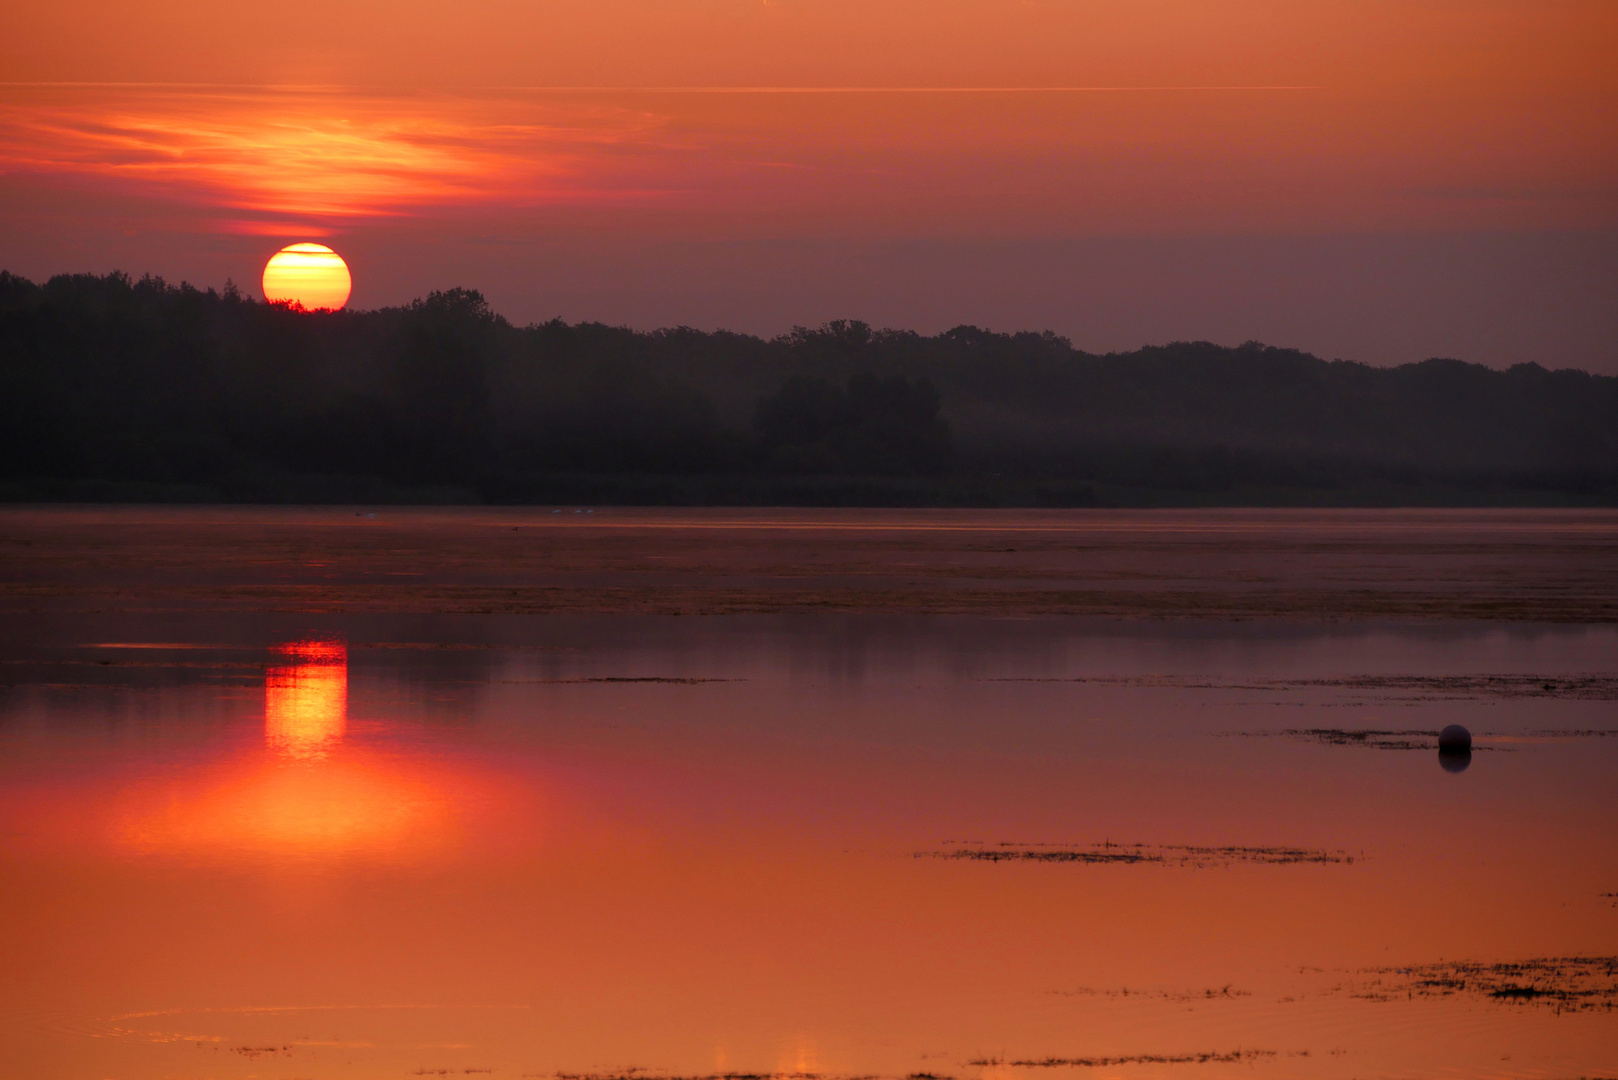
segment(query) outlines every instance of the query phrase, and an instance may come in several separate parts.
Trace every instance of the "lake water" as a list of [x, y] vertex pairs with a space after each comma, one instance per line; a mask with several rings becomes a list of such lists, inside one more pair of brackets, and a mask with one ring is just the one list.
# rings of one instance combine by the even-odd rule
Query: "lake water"
[[[725, 616], [78, 612], [4, 616], [0, 631], [0, 1076], [45, 1078], [702, 1077], [729, 1075], [1055, 1080], [1101, 1077], [1588, 1077], [1618, 1072], [1618, 627], [1414, 622], [1309, 623], [827, 614]], [[1435, 731], [1456, 722], [1475, 733], [1470, 762], [1439, 761]]]

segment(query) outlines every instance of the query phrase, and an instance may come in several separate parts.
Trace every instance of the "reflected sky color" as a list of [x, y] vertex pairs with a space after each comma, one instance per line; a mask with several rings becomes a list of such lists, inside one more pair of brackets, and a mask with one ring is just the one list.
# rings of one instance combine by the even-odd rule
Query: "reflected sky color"
[[[1095, 1070], [1018, 1066], [1042, 1058], [1220, 1056], [1220, 1061], [1119, 1065], [1120, 1077], [1596, 1076], [1613, 1066], [1612, 1014], [1461, 997], [1372, 1000], [1361, 991], [1379, 968], [1446, 961], [1618, 955], [1612, 758], [1618, 739], [1544, 733], [1618, 729], [1611, 701], [1372, 689], [1332, 680], [1378, 672], [1420, 678], [1486, 673], [1611, 676], [1612, 632], [1602, 628], [1359, 631], [1133, 625], [1087, 629], [1053, 620], [661, 619], [332, 619], [342, 634], [303, 635], [227, 618], [192, 621], [207, 649], [186, 648], [175, 624], [153, 649], [71, 643], [125, 641], [85, 616], [82, 630], [40, 648], [87, 667], [46, 668], [0, 697], [0, 941], [15, 977], [0, 989], [0, 1038], [41, 1077], [390, 1077], [428, 1070], [701, 1076], [724, 1070], [899, 1078], [920, 1071], [967, 1080], [1082, 1080]], [[1349, 862], [1092, 865], [916, 857], [953, 845], [1082, 845], [1281, 845], [1352, 853]], [[1480, 747], [1465, 774], [1445, 773], [1426, 744], [1408, 751], [1336, 746], [1272, 733], [1312, 726], [1430, 730], [1467, 722]], [[105, 693], [60, 685], [81, 672], [170, 673], [161, 685]]]

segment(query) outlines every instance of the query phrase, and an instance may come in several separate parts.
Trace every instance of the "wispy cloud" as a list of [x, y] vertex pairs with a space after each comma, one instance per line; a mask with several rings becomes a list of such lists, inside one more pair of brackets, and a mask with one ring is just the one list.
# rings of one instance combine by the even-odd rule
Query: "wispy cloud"
[[657, 193], [612, 167], [614, 151], [655, 140], [662, 121], [653, 113], [598, 103], [526, 103], [518, 118], [497, 98], [389, 98], [310, 90], [239, 90], [153, 89], [114, 95], [53, 93], [0, 104], [0, 171], [103, 177], [226, 209], [319, 218], [408, 214], [430, 206], [496, 200], [510, 204], [631, 199]]

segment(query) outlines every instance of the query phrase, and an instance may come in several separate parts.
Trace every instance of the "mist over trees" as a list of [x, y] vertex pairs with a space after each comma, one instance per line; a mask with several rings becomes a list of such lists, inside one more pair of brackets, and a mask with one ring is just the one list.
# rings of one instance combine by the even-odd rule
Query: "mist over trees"
[[1258, 345], [1181, 343], [1104, 356], [1083, 353], [1052, 333], [1000, 334], [963, 326], [932, 337], [840, 321], [771, 339], [682, 328], [644, 332], [597, 324], [512, 326], [472, 290], [437, 292], [401, 308], [307, 313], [224, 293], [117, 274], [60, 276], [40, 285], [0, 271], [0, 498], [273, 501], [461, 501], [1062, 505], [1221, 502], [1618, 502], [1618, 379], [1524, 364], [1502, 372], [1447, 359], [1382, 369]]

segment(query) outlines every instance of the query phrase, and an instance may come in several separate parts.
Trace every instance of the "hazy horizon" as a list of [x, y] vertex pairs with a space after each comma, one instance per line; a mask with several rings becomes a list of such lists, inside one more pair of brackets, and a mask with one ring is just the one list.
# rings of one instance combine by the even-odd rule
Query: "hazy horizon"
[[190, 0], [71, 0], [0, 13], [0, 259], [25, 276], [134, 267], [177, 280], [255, 287], [266, 258], [286, 243], [326, 242], [351, 264], [356, 306], [388, 305], [455, 284], [478, 288], [510, 318], [726, 328], [767, 335], [840, 317], [928, 332], [967, 323], [999, 330], [1049, 328], [1091, 352], [1187, 338], [1233, 344], [1252, 339], [1382, 366], [1443, 355], [1501, 367], [1524, 361], [1618, 373], [1618, 72], [1618, 8], [1598, 0], [1303, 4], [1269, 0], [1033, 0], [1023, 3], [819, 0], [474, 4], [449, 12], [359, 0], [286, 8], [275, 21]]
[[[934, 293], [915, 286], [877, 302], [857, 298], [864, 277], [881, 276], [875, 257], [841, 274], [827, 273], [812, 297], [788, 297], [792, 261], [829, 265], [852, 260], [847, 248], [823, 244], [759, 242], [704, 246], [731, 253], [738, 265], [713, 270], [733, 287], [721, 290], [674, 272], [685, 250], [675, 245], [657, 252], [668, 264], [661, 280], [643, 268], [639, 293], [615, 292], [606, 282], [623, 269], [598, 252], [590, 280], [543, 287], [479, 281], [470, 262], [462, 275], [401, 274], [387, 260], [347, 246], [342, 253], [355, 272], [354, 295], [344, 309], [362, 311], [401, 306], [438, 290], [476, 289], [512, 324], [595, 322], [644, 332], [680, 328], [741, 333], [770, 340], [801, 326], [817, 327], [842, 318], [928, 337], [964, 325], [999, 333], [1054, 332], [1083, 352], [1103, 355], [1184, 342], [1208, 342], [1230, 348], [1252, 341], [1326, 358], [1392, 368], [1433, 358], [1456, 359], [1501, 370], [1520, 363], [1618, 376], [1618, 313], [1600, 300], [1618, 292], [1618, 232], [1609, 237], [1499, 237], [1429, 244], [1425, 259], [1412, 254], [1413, 237], [1315, 238], [1316, 252], [1298, 238], [1221, 238], [958, 244], [923, 242], [884, 245], [880, 258], [943, 282]], [[1172, 255], [1199, 255], [1203, 274], [1233, 249], [1245, 249], [1301, 272], [1341, 277], [1360, 271], [1355, 285], [1368, 305], [1371, 291], [1391, 288], [1366, 268], [1379, 260], [1410, 279], [1429, 276], [1434, 261], [1464, 262], [1466, 254], [1492, 244], [1499, 259], [1467, 268], [1485, 284], [1527, 302], [1513, 278], [1536, 279], [1535, 301], [1583, 309], [1584, 321], [1538, 327], [1509, 305], [1477, 303], [1477, 313], [1454, 306], [1450, 325], [1433, 324], [1425, 295], [1404, 293], [1401, 305], [1378, 321], [1347, 319], [1333, 324], [1296, 302], [1314, 288], [1309, 277], [1292, 277], [1285, 292], [1254, 288], [1245, 308], [1225, 292], [1201, 290], [1196, 273], [1184, 269], [1172, 300], [1131, 287]], [[993, 252], [1006, 263], [1020, 246], [1055, 261], [1082, 248], [1104, 254], [1130, 275], [1101, 281], [1103, 266], [1068, 265], [1094, 283], [1083, 308], [1064, 313], [1055, 285], [1047, 279], [1044, 292], [1017, 292], [1015, 281], [1001, 281], [997, 294], [973, 299], [964, 261]], [[70, 265], [28, 273], [25, 261], [0, 266], [39, 285], [57, 275], [119, 272], [221, 291], [231, 282], [252, 299], [263, 299], [254, 264], [270, 253], [253, 248], [245, 257], [233, 251], [188, 261], [201, 272], [173, 271], [112, 259], [93, 267]], [[1597, 253], [1609, 241], [1615, 257], [1613, 279], [1564, 280], [1559, 297], [1551, 297], [1550, 273], [1578, 276], [1552, 260], [1558, 245]], [[755, 269], [771, 254], [787, 265], [772, 271], [777, 292], [765, 303], [742, 281], [744, 261]], [[1328, 256], [1347, 254], [1344, 264], [1331, 265]], [[560, 263], [548, 273], [581, 267]]]

